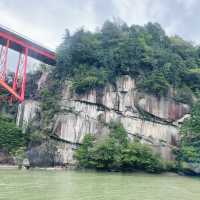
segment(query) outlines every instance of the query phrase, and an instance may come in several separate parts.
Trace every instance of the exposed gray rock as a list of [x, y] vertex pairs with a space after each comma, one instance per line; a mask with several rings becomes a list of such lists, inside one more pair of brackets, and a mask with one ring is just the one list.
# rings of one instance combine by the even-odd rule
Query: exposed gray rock
[[153, 115], [166, 121], [173, 121], [177, 120], [181, 118], [185, 115], [189, 113], [190, 109], [190, 108], [187, 104], [179, 103], [175, 102], [173, 99], [162, 97], [159, 98], [151, 95], [146, 95], [146, 94], [141, 98], [139, 99], [138, 104], [139, 108]]
[[71, 165], [75, 165], [75, 161], [73, 157], [74, 150], [77, 149], [78, 145], [77, 144], [73, 144], [62, 142], [54, 141], [50, 141], [50, 143], [48, 143], [44, 142], [44, 143], [38, 146], [32, 147], [29, 149], [27, 153], [29, 161], [30, 161], [30, 166], [50, 166], [55, 165], [53, 166], [60, 165], [65, 165], [65, 166], [69, 164]]
[[182, 118], [181, 118], [173, 123], [175, 126], [179, 127], [183, 124], [184, 120], [188, 119], [188, 117], [189, 119], [191, 115], [189, 114], [184, 115]]
[[[114, 85], [109, 84], [103, 89], [92, 90], [83, 95], [78, 95], [73, 93], [70, 88], [70, 82], [67, 82], [62, 92], [62, 98], [60, 102], [61, 112], [56, 114], [53, 121], [53, 133], [62, 141], [62, 145], [58, 147], [59, 157], [59, 162], [64, 163], [74, 163], [73, 152], [82, 141], [85, 134], [90, 133], [100, 137], [104, 134], [107, 134], [109, 131], [106, 124], [116, 120], [121, 122], [129, 134], [129, 138], [139, 137], [143, 143], [149, 144], [166, 159], [170, 160], [174, 158], [171, 152], [172, 147], [177, 145], [179, 138], [177, 121], [184, 117], [189, 111], [189, 106], [184, 104], [177, 103], [171, 99], [167, 98], [159, 98], [145, 94], [141, 94], [136, 90], [135, 81], [128, 76], [121, 76]], [[35, 113], [39, 111], [39, 103], [34, 101], [25, 101], [19, 108], [17, 122], [18, 126], [20, 123], [23, 127], [33, 119], [35, 115]], [[37, 157], [42, 159], [41, 153], [44, 146], [40, 146], [30, 150], [34, 163], [36, 163]], [[151, 119], [141, 116], [140, 109], [156, 118]]]
[[27, 126], [32, 119], [36, 116], [37, 112], [41, 111], [40, 110], [40, 105], [38, 101], [31, 100], [27, 100], [25, 101], [18, 106], [18, 111], [17, 115], [16, 124], [21, 127], [22, 127], [23, 131], [25, 131], [26, 127], [27, 129]]
[[45, 84], [48, 77], [49, 73], [50, 72], [46, 71], [44, 72], [43, 72], [40, 78], [37, 83], [38, 87], [37, 89], [40, 90]]
[[92, 90], [83, 95], [72, 94], [69, 88], [70, 88], [70, 83], [66, 83], [67, 85], [63, 92], [63, 99], [61, 103], [61, 105], [69, 105], [68, 101], [82, 102], [86, 104], [92, 104], [101, 106], [101, 107], [106, 109], [118, 111], [124, 113], [131, 110], [136, 112], [136, 107], [135, 109], [134, 103], [135, 97], [134, 99], [135, 91], [135, 81], [128, 76], [126, 76], [119, 78], [119, 79], [116, 83], [117, 87], [114, 86], [109, 84], [103, 89]]
[[60, 115], [57, 117], [57, 121], [55, 125], [55, 134], [60, 138], [68, 142], [75, 144], [79, 144], [81, 143], [83, 139], [85, 134], [89, 133], [96, 134], [101, 133], [101, 131], [103, 131], [104, 126], [103, 128], [99, 122], [98, 124], [98, 121], [93, 119], [86, 116], [78, 115], [71, 113], [64, 115]]
[[183, 172], [188, 175], [200, 175], [200, 163], [184, 163], [183, 166]]

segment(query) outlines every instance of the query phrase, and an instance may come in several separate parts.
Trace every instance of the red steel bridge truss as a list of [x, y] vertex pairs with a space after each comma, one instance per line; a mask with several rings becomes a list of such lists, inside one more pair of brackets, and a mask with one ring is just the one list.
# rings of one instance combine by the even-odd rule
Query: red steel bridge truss
[[[44, 63], [50, 65], [55, 65], [56, 61], [56, 57], [54, 52], [28, 39], [23, 36], [0, 25], [0, 88], [0, 95], [2, 92], [2, 88], [8, 92], [10, 96], [10, 100], [16, 99], [20, 102], [24, 101], [26, 86], [26, 81], [27, 65], [28, 57], [31, 57]], [[8, 71], [10, 66], [8, 66], [8, 59], [10, 59], [8, 55], [9, 48], [19, 53], [18, 60], [16, 66], [12, 66], [15, 70], [11, 78], [8, 75]]]

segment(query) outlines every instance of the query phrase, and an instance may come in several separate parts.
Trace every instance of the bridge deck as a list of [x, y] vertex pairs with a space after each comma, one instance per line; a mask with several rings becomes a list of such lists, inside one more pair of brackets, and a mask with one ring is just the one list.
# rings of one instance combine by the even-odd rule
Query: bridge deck
[[28, 48], [28, 56], [29, 56], [45, 63], [51, 65], [55, 65], [56, 61], [55, 61], [56, 59], [55, 52], [52, 51], [40, 45], [25, 37], [20, 34], [6, 28], [1, 25], [0, 26], [0, 44], [2, 45], [6, 45], [6, 41], [9, 40], [10, 40], [10, 44], [9, 48], [22, 53], [24, 48]]

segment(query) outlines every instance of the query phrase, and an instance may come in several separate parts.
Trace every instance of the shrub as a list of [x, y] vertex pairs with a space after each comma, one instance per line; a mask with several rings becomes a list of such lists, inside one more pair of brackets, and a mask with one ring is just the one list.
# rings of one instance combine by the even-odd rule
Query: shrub
[[121, 161], [122, 165], [121, 166], [123, 170], [143, 170], [148, 172], [157, 173], [158, 173], [164, 170], [164, 166], [159, 155], [155, 155], [150, 147], [146, 145], [142, 144], [138, 142], [133, 142], [129, 144], [127, 148], [123, 149], [122, 155], [122, 159]]
[[191, 105], [192, 105], [193, 101], [193, 95], [192, 91], [189, 87], [185, 86], [182, 87], [177, 90], [177, 93], [174, 98], [175, 100], [175, 101], [188, 104]]
[[75, 157], [78, 161], [80, 167], [88, 168], [92, 168], [102, 170], [128, 171], [141, 170], [154, 173], [158, 173], [164, 170], [164, 166], [160, 157], [154, 154], [151, 148], [146, 145], [142, 144], [138, 142], [132, 142], [128, 141], [128, 137], [126, 131], [120, 123], [113, 123], [113, 121], [110, 125], [111, 130], [109, 136], [99, 139], [95, 139], [94, 136], [86, 135], [83, 141], [83, 143], [80, 147], [76, 152]]
[[194, 104], [192, 109], [191, 116], [190, 118], [185, 120], [181, 128], [181, 137], [180, 148], [178, 152], [177, 150], [177, 159], [180, 161], [191, 162], [196, 163], [200, 163], [200, 103], [199, 101], [195, 104]]
[[[57, 51], [57, 66], [54, 71], [55, 76], [60, 79], [71, 79], [76, 92], [81, 93], [96, 87], [103, 86], [108, 82], [115, 80], [119, 75], [129, 75], [137, 79], [143, 80], [141, 89], [157, 95], [166, 95], [168, 91], [169, 86], [176, 88], [180, 87], [184, 83], [194, 91], [199, 88], [200, 79], [199, 74], [199, 49], [188, 42], [177, 36], [173, 37], [168, 37], [160, 25], [156, 23], [149, 23], [143, 26], [134, 25], [130, 26], [124, 23], [116, 21], [106, 21], [100, 30], [95, 32], [92, 32], [81, 29], [77, 31], [72, 35], [67, 31], [64, 39]], [[106, 76], [101, 76], [102, 73]]]
[[193, 69], [189, 69], [185, 72], [184, 77], [184, 81], [194, 92], [197, 88], [199, 91], [200, 87], [200, 72], [199, 68], [195, 68]]
[[100, 87], [104, 87], [107, 82], [108, 76], [108, 72], [104, 70], [97, 70], [96, 68], [87, 66], [88, 65], [80, 65], [75, 71], [74, 77], [72, 81], [72, 88], [75, 92], [80, 94], [88, 91], [92, 89]]
[[5, 150], [10, 153], [13, 153], [19, 149], [20, 147], [24, 147], [26, 144], [26, 140], [27, 138], [25, 134], [23, 134], [21, 129], [17, 127], [16, 126], [14, 122], [10, 119], [2, 116], [0, 116], [0, 148]]
[[144, 79], [144, 80], [139, 83], [139, 87], [141, 88], [148, 93], [153, 94], [157, 96], [166, 96], [168, 92], [169, 88], [169, 84], [162, 73], [158, 72], [154, 72], [149, 76]]
[[88, 134], [86, 134], [83, 140], [83, 143], [80, 148], [76, 151], [75, 158], [79, 161], [79, 165], [82, 167], [89, 168], [91, 165], [90, 160], [91, 162], [91, 157], [89, 152], [90, 150], [93, 146], [94, 137], [92, 135]]

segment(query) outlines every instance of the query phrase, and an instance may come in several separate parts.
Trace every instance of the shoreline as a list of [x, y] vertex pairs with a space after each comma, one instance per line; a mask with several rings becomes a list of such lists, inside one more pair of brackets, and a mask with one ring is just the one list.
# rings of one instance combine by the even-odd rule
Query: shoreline
[[[84, 172], [91, 171], [87, 169], [82, 170], [74, 168], [69, 168], [61, 166], [49, 167], [31, 167], [28, 169], [24, 167], [20, 168], [19, 167], [18, 165], [0, 164], [0, 170], [16, 170], [35, 171], [80, 171]], [[158, 173], [158, 174], [159, 175], [163, 174], [161, 175], [178, 176], [194, 177], [199, 177], [199, 175], [189, 174], [181, 172], [164, 172], [162, 173]], [[142, 173], [153, 174], [143, 171], [136, 171], [134, 172], [115, 172], [117, 173], [121, 173], [125, 174], [129, 173], [133, 174], [136, 173]], [[97, 172], [101, 172], [112, 173], [113, 171], [112, 172], [108, 171], [96, 171]], [[155, 175], [157, 174], [157, 173], [152, 173]], [[93, 171], [95, 171], [96, 170], [91, 170]]]
[[0, 170], [3, 169], [9, 169], [7, 170], [12, 169], [18, 169], [18, 167], [19, 166], [15, 165], [1, 164], [0, 165]]
[[[64, 171], [65, 170], [69, 170], [69, 168], [64, 167], [60, 166], [50, 167], [39, 167], [35, 166], [37, 167], [31, 167], [28, 169], [27, 169], [24, 167], [22, 167], [22, 169], [31, 170], [42, 170], [55, 171], [53, 170], [57, 171], [62, 170]], [[22, 170], [20, 169], [19, 169], [18, 165], [1, 164], [0, 164], [0, 170], [8, 170], [17, 169]]]
[[[74, 168], [68, 168], [60, 166], [50, 167], [31, 167], [28, 169], [27, 169], [24, 167], [23, 167], [20, 169], [19, 169], [18, 165], [6, 165], [0, 164], [0, 170], [14, 170], [12, 169], [18, 170], [27, 170], [28, 172], [28, 170], [32, 171], [30, 170], [49, 171], [70, 171], [68, 170], [73, 171], [83, 171], [81, 172], [86, 171], [84, 172], [90, 171], [94, 171], [96, 170], [92, 170], [84, 169], [82, 170]], [[152, 173], [149, 173], [141, 171], [137, 171], [135, 172], [114, 172], [117, 173], [125, 173], [123, 174], [130, 173], [142, 173], [140, 172], [150, 174]], [[164, 173], [160, 173], [162, 174], [179, 175], [181, 174], [170, 172], [162, 172]], [[112, 172], [110, 171], [97, 171], [95, 172], [100, 172], [113, 173], [113, 170]]]

